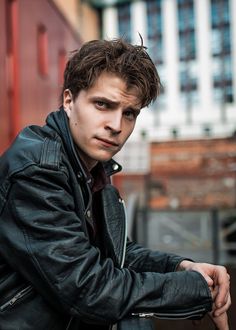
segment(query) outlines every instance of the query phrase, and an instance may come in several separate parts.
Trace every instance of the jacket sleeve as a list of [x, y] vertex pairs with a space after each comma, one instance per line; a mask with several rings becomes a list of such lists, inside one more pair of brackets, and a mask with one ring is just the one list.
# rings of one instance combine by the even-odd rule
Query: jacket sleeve
[[178, 266], [181, 261], [186, 260], [191, 260], [191, 259], [178, 256], [174, 254], [170, 253], [166, 253], [158, 251], [153, 251], [138, 244], [133, 242], [128, 239], [127, 244], [125, 264], [125, 267], [135, 270], [137, 272], [156, 272], [161, 273], [174, 272]]
[[201, 275], [196, 272], [178, 272], [162, 274], [150, 271], [140, 272], [126, 268], [120, 269], [115, 267], [113, 261], [109, 258], [103, 258], [98, 249], [90, 244], [82, 222], [75, 211], [76, 207], [69, 180], [66, 171], [45, 169], [34, 166], [30, 166], [25, 170], [12, 177], [12, 184], [5, 206], [1, 215], [1, 226], [0, 239], [4, 256], [9, 262], [12, 268], [20, 272], [44, 298], [51, 305], [56, 309], [92, 322], [103, 323], [113, 323], [132, 313], [173, 310], [177, 313], [190, 312], [200, 310], [204, 313], [211, 310], [212, 300], [207, 284]]

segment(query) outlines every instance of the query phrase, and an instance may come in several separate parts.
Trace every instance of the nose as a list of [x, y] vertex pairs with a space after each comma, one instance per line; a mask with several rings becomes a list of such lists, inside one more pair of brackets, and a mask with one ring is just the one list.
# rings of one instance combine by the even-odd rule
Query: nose
[[106, 123], [105, 129], [109, 130], [113, 133], [112, 134], [118, 135], [117, 134], [121, 133], [122, 123], [122, 113], [114, 111], [115, 112], [111, 112], [109, 117]]

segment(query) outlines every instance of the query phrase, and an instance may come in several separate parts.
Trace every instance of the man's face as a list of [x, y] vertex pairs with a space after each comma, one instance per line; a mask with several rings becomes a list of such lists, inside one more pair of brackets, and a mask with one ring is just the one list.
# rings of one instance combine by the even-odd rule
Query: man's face
[[122, 147], [134, 129], [136, 119], [140, 111], [140, 104], [137, 92], [133, 89], [128, 90], [125, 81], [114, 74], [104, 72], [98, 77], [93, 86], [86, 90], [81, 90], [74, 102], [72, 96], [69, 90], [64, 90], [64, 100], [63, 105], [69, 119], [69, 126], [74, 141], [78, 148], [78, 151], [82, 159], [90, 170], [96, 165], [97, 161], [106, 161], [112, 158]]

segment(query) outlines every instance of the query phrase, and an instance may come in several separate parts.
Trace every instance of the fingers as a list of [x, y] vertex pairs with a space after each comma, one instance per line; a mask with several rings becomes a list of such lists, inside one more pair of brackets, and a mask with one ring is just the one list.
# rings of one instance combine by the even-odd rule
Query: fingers
[[225, 267], [206, 263], [195, 263], [187, 261], [183, 261], [181, 264], [181, 269], [198, 271], [203, 276], [207, 283], [212, 295], [213, 303], [214, 301], [213, 307], [213, 311], [216, 315], [220, 315], [225, 313], [228, 309], [231, 303], [230, 292], [230, 277]]
[[215, 310], [213, 306], [213, 313], [215, 317], [221, 316], [219, 315], [226, 313], [229, 308], [231, 304], [231, 298], [230, 294], [228, 294], [226, 303], [220, 308], [215, 308]]
[[206, 274], [202, 274], [204, 277], [209, 287], [212, 287], [214, 284], [214, 282], [211, 277]]
[[214, 268], [214, 266], [209, 264], [201, 263], [191, 263], [189, 267], [190, 270], [194, 270], [198, 272], [203, 276], [207, 283], [209, 287], [213, 286], [214, 285], [214, 281], [213, 280], [212, 275]]
[[225, 313], [224, 313], [217, 317], [214, 316], [213, 313], [209, 313], [209, 315], [215, 325], [216, 329], [219, 330], [229, 330], [228, 319], [226, 311]]
[[214, 285], [218, 288], [218, 292], [215, 300], [215, 304], [218, 309], [225, 305], [228, 301], [229, 292], [230, 286], [230, 277], [225, 267], [220, 266], [216, 266], [215, 268], [214, 281]]

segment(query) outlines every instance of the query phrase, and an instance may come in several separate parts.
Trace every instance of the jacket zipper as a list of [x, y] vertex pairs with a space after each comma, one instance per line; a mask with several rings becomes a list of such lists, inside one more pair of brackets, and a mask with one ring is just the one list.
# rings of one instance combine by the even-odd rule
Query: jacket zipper
[[31, 291], [32, 291], [32, 286], [28, 286], [19, 292], [13, 297], [8, 301], [7, 302], [0, 306], [0, 311], [4, 311], [7, 307], [9, 307], [13, 305], [20, 299], [25, 296], [25, 295]]
[[122, 203], [124, 211], [125, 217], [125, 224], [124, 222], [125, 229], [124, 240], [122, 252], [122, 255], [121, 266], [119, 267], [123, 268], [125, 260], [126, 251], [127, 239], [127, 215], [126, 208], [124, 200], [120, 199], [121, 204]]
[[142, 318], [150, 318], [152, 317], [162, 319], [187, 319], [195, 317], [201, 317], [206, 311], [206, 309], [204, 308], [200, 308], [192, 311], [180, 312], [170, 312], [162, 313], [158, 312], [152, 313], [144, 313], [146, 312], [140, 313], [132, 313], [132, 316], [134, 316]]

